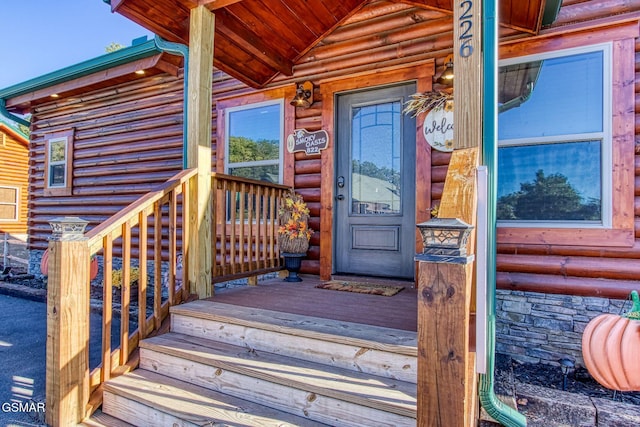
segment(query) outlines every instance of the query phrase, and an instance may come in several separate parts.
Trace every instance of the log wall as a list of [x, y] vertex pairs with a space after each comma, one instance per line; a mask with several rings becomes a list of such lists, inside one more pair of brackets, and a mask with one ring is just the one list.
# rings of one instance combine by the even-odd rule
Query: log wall
[[7, 126], [0, 122], [0, 186], [17, 187], [19, 192], [19, 211], [17, 220], [6, 221], [0, 220], [0, 239], [4, 238], [4, 233], [11, 235], [23, 235], [27, 233], [28, 195], [28, 158], [29, 154], [28, 141], [18, 137], [15, 133], [7, 128]]
[[[49, 222], [52, 218], [63, 216], [78, 216], [89, 221], [89, 228], [97, 225], [182, 169], [183, 101], [182, 79], [166, 75], [146, 78], [70, 98], [40, 105], [33, 110], [30, 162], [30, 179], [29, 188], [30, 202], [29, 221], [30, 249], [45, 250], [51, 233]], [[51, 133], [75, 129], [73, 164], [73, 192], [71, 196], [49, 197], [44, 194], [44, 181], [45, 141]]]

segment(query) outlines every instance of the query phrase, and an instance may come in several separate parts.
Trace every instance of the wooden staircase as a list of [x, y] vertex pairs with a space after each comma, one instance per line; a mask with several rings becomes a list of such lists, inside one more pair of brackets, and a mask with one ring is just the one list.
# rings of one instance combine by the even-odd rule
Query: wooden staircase
[[171, 332], [140, 342], [140, 367], [133, 372], [113, 379], [104, 384], [103, 414], [136, 426], [185, 425], [281, 426], [286, 425], [315, 426], [321, 425], [344, 426], [416, 426], [417, 333], [237, 306], [201, 300], [171, 307]]

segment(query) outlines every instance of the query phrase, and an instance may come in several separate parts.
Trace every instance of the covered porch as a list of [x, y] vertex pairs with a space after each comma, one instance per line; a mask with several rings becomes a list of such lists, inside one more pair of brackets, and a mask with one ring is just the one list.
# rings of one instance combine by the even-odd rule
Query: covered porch
[[[51, 380], [48, 384], [49, 422], [57, 426], [82, 419], [100, 405], [109, 380], [133, 370], [140, 362], [144, 339], [166, 330], [170, 308], [192, 298], [246, 307], [250, 307], [415, 332], [417, 345], [430, 346], [440, 338], [447, 344], [434, 349], [452, 357], [438, 364], [421, 359], [416, 378], [417, 404], [393, 410], [421, 425], [472, 426], [477, 420], [477, 383], [474, 348], [470, 343], [470, 321], [475, 310], [472, 294], [472, 257], [467, 257], [455, 266], [421, 265], [415, 283], [391, 298], [344, 293], [318, 289], [314, 285], [330, 278], [333, 272], [334, 244], [335, 157], [330, 149], [312, 160], [321, 165], [321, 193], [311, 193], [319, 224], [317, 248], [318, 275], [309, 276], [299, 285], [283, 284], [279, 279], [213, 295], [213, 283], [224, 277], [244, 277], [281, 269], [278, 251], [274, 246], [274, 210], [281, 190], [296, 186], [296, 162], [301, 170], [308, 166], [303, 159], [292, 157], [285, 161], [283, 186], [275, 188], [269, 214], [244, 217], [245, 208], [225, 204], [238, 198], [227, 198], [228, 184], [218, 186], [212, 176], [212, 130], [213, 66], [254, 89], [276, 87], [284, 81], [313, 78], [319, 70], [295, 73], [300, 60], [326, 35], [369, 3], [361, 1], [309, 2], [269, 1], [176, 1], [160, 3], [141, 0], [111, 0], [112, 9], [132, 19], [170, 41], [189, 45], [184, 75], [188, 78], [185, 171], [168, 182], [164, 187], [87, 234], [86, 239], [54, 239], [51, 243], [50, 316]], [[453, 21], [467, 23], [453, 26], [453, 52], [460, 85], [454, 93], [456, 119], [463, 131], [456, 135], [459, 154], [449, 172], [454, 177], [442, 188], [440, 214], [475, 223], [475, 171], [481, 157], [483, 108], [482, 85], [481, 31], [484, 23], [479, 5], [467, 1], [458, 7], [444, 1], [407, 2], [425, 10], [452, 15]], [[110, 348], [111, 313], [104, 316], [103, 364], [89, 375], [83, 353], [85, 324], [78, 326], [87, 308], [84, 298], [89, 276], [86, 260], [100, 252], [105, 258], [105, 304], [110, 306], [113, 243], [121, 244], [123, 284], [130, 278], [130, 259], [139, 257], [142, 277], [148, 277], [147, 262], [153, 260], [153, 316], [140, 309], [137, 330], [129, 331], [128, 304], [136, 296], [143, 305], [147, 295], [144, 285], [132, 296], [127, 286], [123, 286], [123, 318], [119, 349]], [[357, 84], [343, 87], [331, 74], [321, 76], [326, 88], [321, 118], [334, 139], [334, 97], [340, 90], [362, 90], [367, 75], [376, 77], [371, 84], [389, 85], [392, 79], [415, 79], [420, 92], [432, 89], [433, 60], [421, 60], [432, 72], [417, 71], [401, 62], [388, 64], [383, 72], [355, 67], [348, 74]], [[510, 11], [501, 22], [510, 31], [522, 31], [533, 34], [540, 30], [546, 3], [514, 0], [500, 3]], [[429, 204], [424, 199], [417, 204], [416, 222], [429, 219]], [[417, 194], [431, 183], [424, 166], [418, 173]], [[162, 261], [168, 263], [167, 298], [162, 300]], [[66, 349], [58, 348], [73, 331], [83, 331]], [[183, 250], [181, 279], [177, 273], [178, 246]], [[496, 21], [491, 26], [489, 45], [497, 42]], [[422, 151], [416, 163], [426, 165], [432, 159]], [[71, 315], [58, 316], [62, 305], [73, 307]], [[73, 376], [81, 385], [70, 387], [63, 379]], [[439, 391], [434, 376], [441, 375], [446, 387]], [[414, 232], [416, 253], [423, 249], [418, 234]], [[421, 285], [438, 289], [437, 294], [419, 291]], [[463, 31], [466, 25], [477, 30], [472, 37]], [[250, 184], [219, 176], [242, 187]], [[448, 33], [452, 24], [450, 16], [443, 31]], [[496, 51], [488, 61], [495, 69]], [[67, 288], [67, 283], [78, 284], [80, 290]], [[223, 152], [215, 152], [219, 166]], [[476, 252], [471, 242], [469, 255]], [[145, 246], [150, 239], [155, 246]]]

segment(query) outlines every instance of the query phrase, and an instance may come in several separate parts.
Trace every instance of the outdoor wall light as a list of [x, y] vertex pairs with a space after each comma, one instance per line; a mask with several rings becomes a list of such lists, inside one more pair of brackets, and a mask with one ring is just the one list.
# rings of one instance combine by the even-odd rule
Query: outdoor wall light
[[305, 81], [305, 82], [297, 84], [296, 92], [295, 96], [290, 103], [292, 105], [295, 107], [305, 108], [309, 108], [313, 102], [313, 84], [309, 81]]
[[453, 85], [454, 72], [453, 65], [453, 55], [448, 55], [445, 59], [445, 67], [443, 71], [440, 75], [436, 80], [437, 83], [449, 86]]
[[460, 257], [464, 257], [467, 255], [466, 250], [467, 242], [473, 226], [470, 225], [456, 218], [432, 218], [430, 220], [417, 225], [422, 236], [423, 244], [423, 253], [429, 255], [440, 255]]

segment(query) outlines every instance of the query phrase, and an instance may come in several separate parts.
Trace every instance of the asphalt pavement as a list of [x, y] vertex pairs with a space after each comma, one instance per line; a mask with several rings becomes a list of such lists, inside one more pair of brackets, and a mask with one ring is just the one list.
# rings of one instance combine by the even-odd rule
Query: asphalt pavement
[[[11, 292], [12, 296], [0, 294], [0, 426], [44, 426], [46, 365], [46, 305], [41, 298], [27, 298], [16, 296], [20, 292]], [[101, 342], [100, 315], [92, 312], [90, 322], [91, 330], [90, 349], [90, 366], [94, 367], [99, 363]], [[113, 331], [118, 331], [119, 322], [114, 322]], [[115, 339], [119, 335], [115, 333]]]

